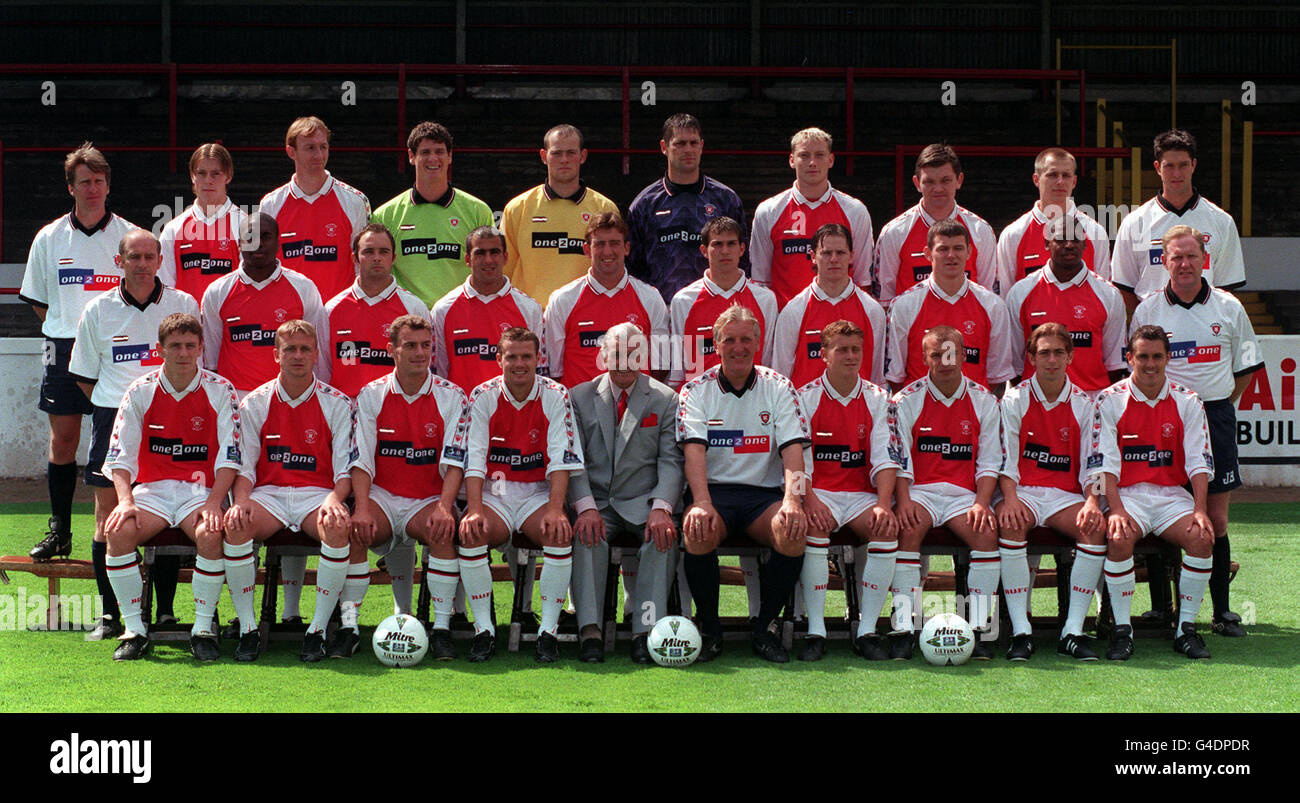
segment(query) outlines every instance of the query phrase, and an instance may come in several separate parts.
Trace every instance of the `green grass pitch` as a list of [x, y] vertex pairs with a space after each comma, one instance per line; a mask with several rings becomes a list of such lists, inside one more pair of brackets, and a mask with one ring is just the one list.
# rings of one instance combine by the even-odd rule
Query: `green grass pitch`
[[[751, 654], [746, 642], [728, 642], [721, 660], [680, 670], [633, 666], [622, 641], [604, 665], [580, 664], [573, 645], [561, 645], [561, 663], [545, 667], [534, 664], [530, 648], [509, 655], [502, 637], [497, 658], [487, 665], [426, 662], [411, 670], [391, 670], [380, 665], [368, 648], [372, 628], [392, 610], [389, 586], [372, 587], [362, 610], [363, 649], [353, 658], [303, 666], [292, 642], [277, 642], [253, 665], [234, 664], [231, 644], [223, 643], [223, 659], [214, 665], [196, 666], [183, 642], [158, 643], [150, 657], [135, 664], [114, 664], [111, 644], [84, 641], [81, 631], [28, 632], [22, 611], [14, 611], [21, 587], [27, 596], [45, 593], [45, 580], [11, 572], [12, 585], [0, 587], [0, 712], [257, 712], [312, 711], [675, 712], [862, 711], [1025, 712], [1271, 712], [1300, 710], [1300, 611], [1295, 594], [1300, 556], [1296, 533], [1300, 504], [1235, 504], [1232, 509], [1234, 558], [1244, 566], [1233, 585], [1234, 607], [1251, 621], [1249, 638], [1232, 641], [1209, 634], [1209, 595], [1199, 616], [1213, 659], [1194, 663], [1173, 652], [1169, 641], [1139, 638], [1135, 657], [1126, 664], [1081, 664], [1055, 655], [1055, 644], [1040, 641], [1038, 654], [1027, 664], [1010, 664], [1000, 653], [993, 662], [945, 668], [928, 667], [919, 657], [909, 663], [868, 663], [853, 655], [847, 642], [833, 641], [827, 659], [815, 664], [768, 665]], [[0, 554], [24, 555], [44, 528], [44, 503], [0, 505]], [[90, 506], [77, 505], [75, 558], [89, 559]], [[723, 614], [744, 613], [743, 589], [724, 586]], [[1056, 604], [1051, 590], [1039, 589], [1034, 596], [1035, 613], [1053, 613]], [[188, 585], [178, 588], [176, 608], [183, 621], [193, 617]], [[511, 592], [508, 584], [497, 584], [498, 619], [507, 620]], [[63, 594], [94, 593], [93, 581], [64, 581]], [[842, 600], [832, 593], [827, 617], [843, 615]], [[1145, 588], [1139, 588], [1134, 611], [1146, 610]], [[309, 588], [303, 599], [303, 613], [309, 616], [314, 595]], [[234, 611], [224, 592], [220, 610], [226, 618]], [[463, 658], [469, 643], [456, 642]]]

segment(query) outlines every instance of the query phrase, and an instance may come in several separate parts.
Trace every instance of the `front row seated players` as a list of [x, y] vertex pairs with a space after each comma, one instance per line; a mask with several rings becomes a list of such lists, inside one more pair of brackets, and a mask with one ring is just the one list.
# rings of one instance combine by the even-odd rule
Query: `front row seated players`
[[522, 328], [509, 328], [500, 337], [497, 359], [503, 374], [476, 387], [470, 397], [465, 478], [467, 507], [460, 525], [460, 572], [477, 631], [471, 646], [471, 661], [489, 660], [495, 649], [495, 631], [491, 623], [491, 573], [487, 561], [488, 548], [503, 546], [515, 531], [543, 549], [544, 560], [539, 582], [543, 611], [536, 641], [536, 660], [546, 663], [558, 660], [557, 624], [572, 575], [572, 530], [564, 507], [570, 474], [583, 472], [584, 460], [567, 391], [560, 383], [536, 374], [541, 348], [537, 334]]
[[989, 661], [993, 655], [982, 637], [1000, 576], [996, 521], [991, 506], [1002, 461], [1001, 425], [997, 400], [988, 390], [962, 373], [965, 350], [961, 334], [951, 326], [933, 326], [920, 341], [927, 374], [899, 391], [890, 405], [895, 441], [891, 457], [901, 466], [895, 491], [897, 512], [901, 530], [893, 584], [894, 612], [889, 654], [896, 660], [910, 660], [915, 646], [914, 631], [920, 630], [920, 545], [932, 526], [943, 525], [970, 547], [968, 621], [977, 635], [972, 659]]
[[228, 380], [199, 367], [203, 337], [198, 318], [185, 312], [165, 316], [157, 331], [163, 366], [131, 382], [118, 409], [104, 467], [114, 481], [118, 502], [106, 521], [108, 575], [123, 615], [125, 629], [113, 660], [136, 660], [149, 652], [151, 645], [141, 613], [143, 587], [136, 548], [168, 527], [178, 527], [196, 544], [198, 552], [192, 583], [196, 613], [190, 644], [192, 653], [199, 662], [217, 660], [219, 651], [212, 621], [224, 578], [222, 555], [222, 506], [240, 467], [239, 425], [234, 388]]
[[309, 322], [292, 319], [279, 326], [275, 334], [275, 359], [280, 368], [278, 377], [251, 391], [240, 405], [240, 450], [244, 461], [233, 487], [233, 503], [225, 515], [225, 576], [242, 630], [234, 659], [243, 662], [257, 660], [261, 645], [253, 603], [256, 571], [252, 541], [264, 541], [283, 528], [300, 530], [321, 544], [315, 612], [304, 638], [301, 659], [312, 663], [326, 657], [324, 631], [345, 584], [349, 570], [351, 518], [345, 502], [351, 491], [349, 470], [353, 438], [353, 401], [315, 377], [314, 370], [318, 357], [317, 332]]
[[810, 524], [801, 579], [808, 620], [808, 634], [799, 660], [819, 660], [826, 651], [825, 603], [828, 580], [827, 550], [831, 533], [846, 526], [864, 543], [857, 549], [855, 564], [863, 567], [859, 593], [862, 615], [855, 643], [855, 650], [868, 660], [883, 660], [889, 656], [876, 634], [876, 621], [893, 578], [897, 549], [898, 521], [891, 507], [898, 466], [889, 455], [888, 393], [860, 376], [860, 366], [872, 357], [864, 345], [864, 329], [844, 319], [826, 325], [821, 332], [820, 355], [826, 367], [822, 376], [799, 389], [803, 410], [809, 418], [813, 448], [813, 471], [811, 487], [803, 500]]
[[1184, 552], [1179, 588], [1179, 614], [1174, 649], [1194, 660], [1211, 657], [1194, 625], [1212, 570], [1213, 527], [1207, 512], [1208, 483], [1213, 474], [1213, 459], [1203, 404], [1194, 392], [1167, 380], [1165, 373], [1170, 354], [1170, 339], [1160, 326], [1146, 325], [1136, 328], [1129, 337], [1127, 359], [1133, 374], [1102, 392], [1095, 403], [1087, 469], [1089, 482], [1084, 510], [1090, 515], [1099, 510], [1102, 495], [1109, 507], [1107, 521], [1109, 548], [1104, 569], [1116, 626], [1107, 655], [1109, 660], [1127, 660], [1133, 653], [1131, 606], [1135, 586], [1133, 550], [1137, 541], [1150, 532], [1179, 546]]
[[767, 629], [793, 591], [800, 574], [808, 526], [802, 499], [808, 484], [808, 423], [800, 408], [797, 391], [786, 377], [754, 363], [761, 346], [760, 325], [751, 310], [735, 305], [722, 312], [714, 326], [713, 339], [721, 363], [682, 387], [677, 416], [677, 441], [682, 445], [691, 501], [683, 522], [684, 567], [697, 612], [702, 638], [699, 661], [709, 661], [722, 653], [722, 630], [718, 612], [719, 582], [718, 545], [729, 535], [745, 534], [772, 552], [765, 571], [759, 613], [753, 624], [753, 650], [766, 660], [783, 664], [790, 659], [779, 639]]
[[350, 473], [355, 500], [352, 527], [351, 564], [340, 602], [341, 623], [326, 651], [330, 657], [351, 657], [360, 643], [356, 619], [371, 577], [366, 549], [388, 556], [397, 545], [417, 541], [429, 548], [431, 559], [426, 577], [435, 617], [428, 650], [434, 660], [452, 660], [457, 655], [451, 639], [450, 620], [460, 574], [454, 538], [456, 520], [453, 506], [460, 487], [464, 468], [463, 424], [467, 410], [467, 399], [461, 388], [429, 372], [433, 348], [432, 325], [418, 314], [399, 315], [389, 326], [388, 352], [395, 365], [393, 372], [364, 386], [357, 399], [356, 450]]
[[1035, 652], [1027, 610], [1031, 579], [1027, 557], [1027, 532], [1037, 527], [1048, 527], [1078, 542], [1070, 580], [1070, 601], [1057, 652], [1085, 661], [1098, 660], [1082, 627], [1093, 598], [1106, 554], [1104, 518], [1098, 509], [1085, 510], [1081, 482], [1084, 477], [1082, 431], [1091, 421], [1091, 400], [1066, 376], [1075, 352], [1069, 331], [1059, 323], [1045, 323], [1032, 330], [1026, 347], [1032, 376], [1006, 392], [1001, 405], [1005, 457], [999, 481], [1003, 499], [996, 507], [1000, 532], [1001, 579], [1014, 635], [1006, 657], [1013, 661], [1025, 661]]

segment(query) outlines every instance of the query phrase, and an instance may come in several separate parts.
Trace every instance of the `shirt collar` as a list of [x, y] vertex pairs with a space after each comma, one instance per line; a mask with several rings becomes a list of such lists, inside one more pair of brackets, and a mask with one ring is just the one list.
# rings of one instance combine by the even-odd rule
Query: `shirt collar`
[[1157, 203], [1166, 211], [1171, 212], [1180, 217], [1195, 207], [1200, 199], [1199, 193], [1194, 186], [1192, 194], [1186, 204], [1181, 207], [1176, 207], [1161, 194], [1156, 196]]
[[402, 389], [401, 385], [396, 376], [396, 371], [389, 375], [389, 392], [396, 395], [400, 395], [408, 404], [413, 402], [419, 398], [432, 392], [433, 382], [433, 374], [431, 373], [427, 376], [425, 381], [415, 394], [411, 395], [407, 395]]
[[517, 401], [506, 384], [504, 376], [498, 378], [501, 390], [501, 398], [506, 400], [517, 409], [522, 409], [523, 406], [539, 398], [541, 390], [541, 377], [538, 375], [534, 375], [534, 383], [529, 393], [522, 402]]
[[627, 286], [630, 276], [625, 267], [623, 276], [613, 289], [607, 289], [598, 281], [594, 277], [592, 270], [589, 268], [587, 275], [587, 279], [588, 285], [593, 292], [611, 297], [624, 289]]
[[1052, 284], [1062, 289], [1072, 287], [1076, 287], [1086, 282], [1088, 279], [1089, 268], [1085, 264], [1071, 280], [1064, 282], [1059, 281], [1052, 269], [1052, 263], [1049, 257], [1048, 261], [1041, 271], [1041, 280]]
[[802, 205], [816, 207], [829, 199], [832, 195], [833, 189], [829, 182], [825, 193], [817, 199], [809, 199], [804, 196], [798, 188], [797, 181], [792, 186], [792, 193], [795, 199]]
[[1168, 396], [1170, 383], [1167, 377], [1159, 392], [1152, 398], [1146, 397], [1139, 389], [1131, 376], [1127, 380], [1132, 397], [1136, 400], [1150, 404], [1163, 400]]
[[832, 399], [845, 406], [862, 394], [862, 378], [859, 376], [853, 388], [848, 395], [842, 396], [838, 393], [832, 384], [827, 374], [824, 372], [822, 378], [822, 385], [825, 393]]
[[1064, 384], [1060, 393], [1056, 400], [1052, 402], [1048, 401], [1039, 383], [1037, 373], [1030, 378], [1030, 391], [1035, 399], [1039, 401], [1046, 410], [1050, 410], [1060, 403], [1068, 401], [1073, 390], [1073, 386], [1068, 377], [1065, 377]]
[[434, 204], [446, 208], [450, 207], [455, 194], [454, 187], [449, 183], [447, 189], [442, 195], [435, 199], [427, 199], [413, 186], [411, 192], [411, 197], [413, 205]]
[[276, 384], [276, 392], [277, 396], [282, 402], [286, 403], [291, 407], [296, 407], [309, 399], [316, 389], [317, 381], [313, 380], [299, 397], [295, 398], [289, 397], [277, 375]]
[[202, 378], [202, 369], [197, 370], [194, 377], [187, 387], [178, 390], [174, 387], [168, 378], [164, 370], [159, 369], [159, 383], [163, 390], [172, 396], [175, 400], [179, 400], [198, 388]]
[[720, 366], [717, 375], [717, 379], [722, 392], [734, 394], [738, 398], [742, 398], [744, 393], [754, 388], [757, 382], [757, 372], [756, 368], [751, 368], [751, 372], [743, 385], [739, 388], [733, 387], [726, 377]]
[[955, 303], [963, 297], [969, 290], [970, 282], [968, 277], [963, 276], [963, 282], [959, 291], [954, 295], [949, 295], [940, 288], [934, 278], [933, 272], [926, 279], [928, 289], [936, 295], [949, 303]]
[[120, 299], [127, 305], [143, 311], [150, 305], [158, 302], [162, 296], [163, 290], [163, 286], [160, 280], [155, 275], [154, 285], [150, 295], [142, 302], [132, 297], [127, 291], [124, 282], [119, 283], [118, 290]]
[[88, 236], [92, 236], [99, 231], [105, 230], [112, 219], [113, 213], [106, 205], [104, 215], [97, 223], [89, 227], [83, 226], [77, 217], [75, 211], [75, 206], [73, 211], [69, 216], [73, 228]]
[[680, 193], [690, 193], [699, 194], [703, 191], [705, 184], [705, 177], [702, 172], [699, 178], [696, 182], [689, 184], [680, 184], [673, 182], [665, 175], [662, 180], [665, 191], [671, 196]]
[[815, 297], [820, 300], [832, 303], [838, 303], [849, 297], [853, 292], [855, 287], [851, 278], [850, 278], [842, 292], [838, 296], [834, 297], [829, 296], [821, 287], [815, 279], [810, 285], [811, 291]]
[[954, 394], [950, 397], [946, 397], [941, 393], [927, 373], [926, 379], [926, 383], [928, 391], [933, 399], [941, 403], [946, 407], [961, 399], [966, 393], [966, 387], [969, 380], [963, 375]]
[[702, 278], [706, 289], [714, 295], [726, 298], [743, 290], [746, 285], [747, 281], [745, 274], [741, 271], [739, 280], [728, 290], [724, 290], [718, 285], [711, 280], [707, 274]]
[[270, 275], [262, 282], [254, 282], [243, 269], [242, 257], [240, 268], [238, 272], [239, 281], [252, 286], [259, 290], [264, 288], [271, 283], [277, 280], [283, 274], [283, 267], [277, 258], [276, 267]]
[[463, 285], [463, 290], [466, 297], [476, 299], [485, 303], [510, 294], [513, 288], [509, 278], [505, 278], [504, 284], [496, 293], [489, 295], [483, 294], [477, 291], [472, 285], [468, 277]]
[[320, 189], [315, 194], [309, 195], [304, 192], [298, 184], [296, 178], [296, 174], [291, 178], [290, 185], [290, 192], [292, 196], [306, 201], [310, 203], [331, 191], [334, 181], [331, 175], [327, 169], [325, 172], [326, 178]]
[[[920, 217], [929, 227], [940, 219], [931, 217], [925, 210], [919, 201], [915, 207]], [[943, 219], [947, 220], [953, 220], [958, 219], [961, 210], [960, 206], [954, 203], [953, 209], [949, 215]]]
[[[203, 208], [197, 200], [192, 204], [191, 208], [194, 218], [205, 225], [211, 225], [224, 218], [229, 214], [233, 206], [233, 202], [229, 198], [211, 215], [205, 215]], [[234, 239], [238, 238], [237, 234]]]
[[567, 196], [560, 195], [547, 183], [543, 183], [543, 188], [544, 194], [547, 200], [565, 200], [570, 201], [576, 204], [581, 202], [585, 196], [587, 189], [585, 185], [580, 180], [578, 190], [571, 195]]
[[354, 280], [351, 290], [353, 297], [372, 306], [386, 300], [392, 296], [397, 290], [398, 285], [395, 279], [391, 280], [388, 286], [374, 296], [367, 296], [361, 287], [359, 280]]
[[[1040, 224], [1045, 224], [1049, 219], [1040, 207], [1041, 201], [1036, 201], [1031, 208], [1031, 213], [1034, 220]], [[1067, 199], [1066, 208], [1064, 212], [1066, 217], [1074, 216], [1076, 212], [1076, 207], [1072, 197]]]
[[1201, 281], [1201, 286], [1196, 295], [1190, 303], [1184, 303], [1174, 291], [1171, 284], [1166, 284], [1164, 291], [1164, 296], [1167, 303], [1171, 305], [1176, 305], [1188, 310], [1199, 304], [1203, 304], [1207, 303], [1211, 292], [1211, 287], [1206, 279], [1202, 276]]

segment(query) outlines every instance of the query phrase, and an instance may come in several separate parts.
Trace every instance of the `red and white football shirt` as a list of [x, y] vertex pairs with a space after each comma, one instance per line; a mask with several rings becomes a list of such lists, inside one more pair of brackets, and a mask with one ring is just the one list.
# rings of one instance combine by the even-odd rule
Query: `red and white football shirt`
[[119, 407], [103, 469], [107, 477], [116, 469], [125, 470], [131, 483], [146, 483], [164, 480], [192, 482], [200, 479], [205, 487], [212, 487], [216, 470], [224, 468], [241, 469], [241, 459], [239, 443], [240, 419], [233, 386], [217, 374], [200, 369], [187, 387], [176, 389], [160, 368], [136, 379], [128, 388]]
[[363, 386], [392, 372], [394, 364], [387, 351], [389, 327], [396, 318], [409, 314], [431, 321], [429, 310], [418, 298], [393, 281], [375, 296], [366, 296], [358, 283], [326, 302], [325, 311], [328, 318], [328, 360], [321, 379], [352, 398], [356, 398]]
[[1162, 261], [1164, 232], [1176, 225], [1188, 225], [1202, 232], [1205, 239], [1206, 260], [1203, 266], [1206, 279], [1215, 287], [1233, 289], [1246, 283], [1245, 266], [1236, 224], [1228, 213], [1195, 192], [1187, 205], [1179, 209], [1172, 207], [1160, 196], [1151, 199], [1123, 219], [1118, 230], [1112, 256], [1112, 280], [1119, 288], [1133, 291], [1140, 300], [1158, 292], [1168, 283], [1168, 272]]
[[899, 479], [909, 479], [916, 486], [943, 483], [974, 492], [977, 480], [985, 476], [996, 477], [1003, 464], [1000, 413], [997, 399], [982, 386], [964, 376], [952, 397], [945, 397], [927, 376], [903, 388], [892, 399], [890, 407], [891, 433], [891, 456], [900, 464]]
[[[485, 295], [478, 292], [468, 280], [444, 296], [433, 305], [434, 349], [433, 364], [435, 373], [448, 379], [468, 393], [484, 382], [502, 374], [496, 359], [501, 334], [509, 328], [523, 327], [543, 337], [542, 310], [537, 302], [512, 285], [508, 278], [496, 293]], [[539, 368], [546, 368], [548, 363], [545, 348], [540, 355]]]
[[532, 389], [523, 401], [517, 401], [506, 387], [502, 376], [485, 382], [472, 392], [469, 402], [470, 412], [466, 436], [466, 476], [524, 484], [538, 490], [545, 489], [548, 477], [555, 471], [581, 472], [584, 467], [584, 458], [574, 419], [567, 389], [556, 381], [539, 375], [535, 377]]
[[280, 235], [280, 259], [282, 264], [307, 276], [316, 286], [322, 298], [329, 299], [346, 290], [355, 279], [355, 269], [351, 255], [351, 241], [355, 233], [368, 223], [371, 211], [367, 197], [355, 188], [335, 179], [326, 170], [326, 181], [314, 195], [305, 194], [294, 179], [262, 197], [259, 210], [276, 218]]
[[1213, 476], [1213, 459], [1203, 404], [1194, 392], [1167, 380], [1155, 397], [1149, 399], [1133, 384], [1131, 376], [1114, 384], [1099, 395], [1094, 404], [1087, 472], [1089, 485], [1103, 473], [1117, 477], [1119, 488], [1144, 483], [1169, 487], [1186, 485], [1191, 477], [1201, 474]]
[[[872, 284], [876, 298], [887, 308], [895, 298], [927, 278], [933, 269], [924, 252], [929, 229], [936, 221], [918, 203], [887, 224], [882, 230], [876, 245]], [[996, 257], [996, 239], [990, 225], [981, 217], [957, 205], [950, 216], [964, 226], [971, 237], [971, 250], [965, 270], [968, 278], [991, 290], [997, 290]]]
[[724, 290], [713, 282], [706, 270], [706, 275], [683, 288], [674, 295], [670, 307], [670, 320], [674, 346], [672, 365], [668, 377], [668, 384], [675, 388], [720, 363], [713, 342], [713, 325], [724, 311], [735, 304], [752, 311], [759, 322], [762, 347], [756, 363], [772, 366], [774, 329], [778, 318], [776, 297], [771, 290], [747, 279], [743, 273], [729, 289]]
[[890, 308], [887, 333], [885, 378], [893, 383], [911, 383], [927, 374], [921, 344], [926, 331], [938, 325], [952, 326], [962, 334], [965, 351], [963, 374], [986, 387], [1012, 378], [1016, 372], [1012, 358], [1013, 350], [1009, 317], [1006, 306], [996, 293], [965, 279], [962, 288], [952, 297], [944, 292], [930, 276], [924, 281], [897, 298]]
[[1082, 435], [1083, 429], [1090, 424], [1092, 403], [1087, 394], [1067, 380], [1054, 402], [1047, 400], [1036, 378], [1030, 378], [1007, 390], [1001, 402], [1004, 463], [1001, 473], [1020, 486], [1051, 487], [1082, 495], [1085, 453]]
[[210, 215], [205, 215], [197, 202], [167, 223], [159, 237], [161, 248], [161, 257], [158, 278], [166, 285], [188, 293], [200, 300], [208, 286], [218, 278], [234, 271], [240, 264], [239, 236], [240, 228], [248, 215], [228, 200]]
[[876, 493], [874, 478], [880, 470], [899, 467], [889, 455], [890, 435], [888, 420], [889, 393], [859, 376], [852, 392], [842, 397], [824, 375], [799, 389], [801, 406], [809, 420], [812, 437], [813, 487], [820, 490]]
[[426, 499], [440, 494], [442, 474], [446, 468], [464, 468], [465, 454], [462, 438], [466, 433], [469, 400], [460, 388], [444, 379], [430, 374], [421, 388], [413, 395], [406, 395], [393, 373], [365, 385], [357, 399], [356, 456], [351, 467], [360, 469], [372, 477], [373, 485], [400, 497]]
[[837, 297], [831, 298], [815, 280], [783, 308], [777, 322], [773, 348], [772, 366], [780, 373], [787, 376], [798, 388], [814, 380], [825, 371], [825, 364], [821, 357], [821, 331], [827, 325], [841, 319], [855, 324], [864, 331], [863, 357], [859, 372], [862, 377], [874, 383], [883, 384], [886, 331], [886, 315], [881, 306], [862, 289], [849, 282]]
[[[996, 249], [996, 263], [999, 292], [1005, 298], [1014, 284], [1044, 266], [1050, 258], [1043, 236], [1043, 229], [1049, 219], [1042, 212], [1037, 201], [1030, 210], [1003, 229], [998, 238]], [[1085, 265], [1103, 279], [1110, 280], [1110, 254], [1109, 241], [1105, 228], [1095, 220], [1078, 212], [1072, 200], [1068, 204], [1065, 214], [1073, 219], [1073, 225], [1084, 232], [1087, 238], [1082, 255]]]
[[862, 202], [829, 186], [819, 199], [807, 199], [795, 186], [760, 203], [755, 212], [748, 252], [751, 265], [750, 276], [755, 282], [770, 287], [776, 295], [778, 306], [782, 307], [814, 279], [814, 269], [811, 257], [812, 238], [821, 226], [831, 223], [841, 224], [849, 229], [853, 242], [853, 262], [851, 275], [854, 282], [864, 287], [869, 284], [874, 244], [872, 224], [868, 210]]
[[248, 393], [240, 405], [241, 424], [240, 434], [243, 462], [240, 473], [256, 486], [315, 487], [332, 489], [337, 481], [349, 476], [349, 468], [353, 460], [355, 408], [351, 399], [325, 383], [315, 379], [297, 399], [289, 397], [277, 378]]
[[[569, 388], [594, 378], [605, 371], [598, 366], [597, 356], [603, 336], [609, 328], [626, 321], [635, 324], [649, 338], [661, 339], [670, 332], [667, 310], [659, 291], [624, 272], [622, 279], [612, 288], [606, 288], [596, 280], [589, 269], [586, 275], [570, 282], [552, 293], [543, 315], [543, 346], [546, 351], [550, 374]], [[650, 350], [650, 368], [657, 369], [663, 364], [662, 357], [653, 346]]]
[[1032, 376], [1034, 368], [1027, 354], [1027, 339], [1034, 329], [1045, 323], [1058, 323], [1068, 329], [1073, 345], [1073, 358], [1068, 370], [1069, 378], [1084, 391], [1092, 393], [1110, 386], [1109, 371], [1126, 368], [1124, 357], [1126, 309], [1118, 289], [1088, 269], [1080, 270], [1070, 281], [1061, 283], [1050, 263], [1043, 269], [1016, 283], [1006, 299], [1010, 319], [1015, 365], [1025, 378]]
[[274, 357], [274, 335], [280, 324], [299, 318], [313, 325], [317, 333], [319, 355], [316, 370], [319, 375], [328, 372], [328, 321], [317, 288], [305, 277], [278, 264], [271, 275], [261, 282], [253, 282], [242, 268], [215, 281], [205, 293], [200, 307], [204, 338], [203, 365], [229, 379], [239, 392], [246, 393], [278, 376], [279, 369]]

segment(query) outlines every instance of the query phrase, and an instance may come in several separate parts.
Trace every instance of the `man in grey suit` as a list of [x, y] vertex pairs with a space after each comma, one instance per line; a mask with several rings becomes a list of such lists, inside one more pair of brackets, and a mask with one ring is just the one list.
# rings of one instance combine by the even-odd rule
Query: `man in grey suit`
[[580, 631], [580, 660], [587, 662], [604, 662], [601, 628], [611, 537], [633, 533], [640, 541], [639, 565], [632, 593], [634, 614], [632, 656], [636, 663], [651, 664], [646, 635], [657, 619], [667, 614], [668, 593], [677, 558], [677, 530], [671, 514], [680, 504], [684, 482], [682, 453], [675, 441], [676, 392], [639, 370], [649, 365], [650, 348], [644, 333], [631, 322], [613, 326], [603, 337], [600, 356], [607, 373], [574, 387], [570, 393], [586, 460], [586, 471], [571, 478], [567, 499], [576, 512], [572, 586]]

